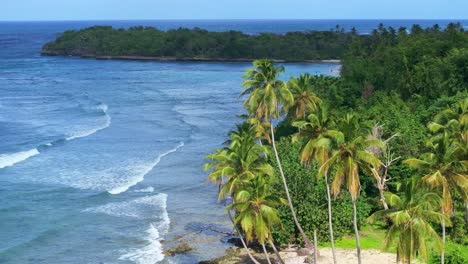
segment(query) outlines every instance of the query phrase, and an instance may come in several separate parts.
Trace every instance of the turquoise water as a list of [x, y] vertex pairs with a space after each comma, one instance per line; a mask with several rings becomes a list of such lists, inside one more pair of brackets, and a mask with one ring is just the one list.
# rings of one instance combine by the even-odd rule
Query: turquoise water
[[[216, 204], [216, 188], [205, 184], [206, 173], [202, 169], [203, 157], [226, 140], [226, 133], [235, 126], [235, 115], [242, 112], [239, 96], [241, 76], [249, 63], [200, 63], [113, 61], [102, 61], [55, 57], [40, 57], [39, 52], [42, 45], [67, 28], [78, 28], [91, 25], [98, 22], [44, 22], [40, 23], [0, 23], [0, 263], [193, 263], [221, 255], [229, 245], [223, 242], [228, 238], [209, 230], [216, 229], [229, 231], [229, 225], [221, 205]], [[336, 64], [288, 64], [285, 79], [303, 72], [330, 75]], [[260, 23], [213, 22], [191, 22], [196, 26], [218, 29], [241, 29], [253, 33], [262, 32]], [[187, 241], [196, 249], [193, 253], [165, 258], [161, 251], [181, 241]], [[324, 24], [310, 22], [301, 24], [296, 22], [283, 25], [270, 22], [264, 28], [273, 28], [278, 32], [302, 29], [308, 25], [321, 29]], [[99, 23], [126, 26], [143, 22], [114, 22]], [[164, 22], [167, 28], [186, 24]], [[369, 29], [376, 21], [365, 24]]]

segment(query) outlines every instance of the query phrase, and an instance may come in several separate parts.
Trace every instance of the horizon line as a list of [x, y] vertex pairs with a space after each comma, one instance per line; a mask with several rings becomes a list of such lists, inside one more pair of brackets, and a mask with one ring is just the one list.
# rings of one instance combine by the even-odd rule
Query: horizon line
[[225, 18], [221, 19], [207, 18], [182, 18], [166, 19], [168, 18], [160, 19], [146, 19], [141, 19], [66, 19], [36, 20], [4, 20], [0, 19], [0, 22], [84, 22], [88, 21], [92, 22], [107, 21], [170, 21], [308, 21], [320, 21], [318, 20], [327, 21], [325, 20], [334, 21], [346, 21], [373, 21], [377, 20], [386, 21], [402, 21], [406, 20], [421, 21], [463, 21], [468, 20], [468, 18], [323, 18], [325, 19], [319, 18], [259, 18]]

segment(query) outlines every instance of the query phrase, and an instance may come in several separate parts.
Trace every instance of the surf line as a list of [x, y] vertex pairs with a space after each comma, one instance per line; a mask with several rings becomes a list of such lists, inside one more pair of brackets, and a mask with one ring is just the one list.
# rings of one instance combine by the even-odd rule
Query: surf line
[[107, 114], [108, 105], [101, 103], [96, 107], [102, 111], [106, 119], [105, 123], [103, 125], [93, 129], [70, 136], [64, 139], [60, 139], [53, 142], [41, 145], [36, 148], [24, 151], [15, 152], [15, 153], [4, 154], [0, 154], [0, 169], [7, 168], [5, 167], [10, 167], [20, 162], [22, 162], [36, 155], [40, 154], [40, 150], [51, 147], [56, 144], [60, 142], [86, 137], [91, 135], [103, 129], [108, 128], [111, 124], [111, 117]]
[[180, 142], [176, 147], [158, 155], [156, 158], [144, 171], [128, 181], [127, 183], [121, 186], [108, 190], [108, 194], [109, 193], [114, 195], [122, 193], [126, 191], [130, 188], [136, 185], [142, 181], [143, 181], [145, 176], [157, 166], [160, 162], [162, 158], [172, 153], [177, 151], [179, 149], [184, 146], [184, 142]]

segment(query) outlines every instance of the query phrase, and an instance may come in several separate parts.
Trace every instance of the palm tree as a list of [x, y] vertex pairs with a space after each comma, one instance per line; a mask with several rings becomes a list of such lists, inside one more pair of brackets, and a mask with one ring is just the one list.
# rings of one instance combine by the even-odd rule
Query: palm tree
[[[332, 119], [328, 114], [328, 108], [323, 104], [317, 107], [315, 112], [309, 115], [306, 120], [304, 120], [293, 122], [293, 126], [298, 128], [299, 132], [293, 135], [293, 142], [301, 138], [305, 140], [304, 144], [302, 148], [300, 157], [301, 161], [305, 166], [310, 167], [313, 160], [317, 161], [320, 167], [329, 159], [332, 151], [336, 148], [335, 142], [336, 135], [340, 132], [330, 129], [335, 125]], [[328, 213], [329, 228], [333, 259], [334, 263], [336, 263], [336, 256], [335, 251], [332, 218], [331, 192], [328, 178], [329, 168], [324, 168], [324, 175], [327, 193]]]
[[402, 197], [390, 193], [386, 193], [389, 204], [391, 208], [387, 210], [382, 210], [375, 213], [369, 218], [370, 222], [374, 222], [378, 219], [391, 219], [391, 225], [387, 232], [384, 242], [384, 248], [387, 249], [396, 243], [397, 255], [397, 263], [401, 260], [408, 263], [418, 255], [427, 261], [428, 255], [430, 248], [440, 251], [442, 247], [442, 242], [440, 237], [430, 224], [433, 223], [439, 223], [443, 221], [449, 222], [448, 216], [438, 212], [442, 202], [440, 196], [436, 193], [425, 190], [423, 186], [414, 179], [410, 179], [407, 183]]
[[[262, 247], [268, 263], [271, 264], [271, 262], [265, 246], [267, 242], [274, 246], [271, 232], [273, 227], [280, 224], [279, 214], [276, 208], [280, 205], [285, 202], [276, 195], [272, 194], [270, 186], [268, 182], [268, 178], [259, 175], [248, 181], [246, 181], [242, 189], [237, 192], [231, 205], [226, 208], [229, 210], [233, 210], [237, 212], [235, 220], [235, 224], [241, 226], [245, 234], [247, 242], [253, 241], [254, 239], [258, 241]], [[284, 263], [278, 253], [275, 247], [275, 251], [280, 262]]]
[[[219, 149], [205, 157], [209, 160], [205, 165], [205, 170], [210, 171], [207, 179], [220, 187], [219, 196], [219, 200], [235, 196], [238, 190], [242, 190], [244, 184], [259, 175], [263, 177], [273, 177], [273, 168], [267, 162], [266, 158], [267, 148], [255, 144], [255, 138], [252, 128], [246, 123], [237, 126], [237, 130], [230, 132], [231, 139], [227, 142], [231, 145], [223, 149]], [[233, 223], [236, 230], [247, 253], [254, 263], [258, 263], [249, 251], [245, 242], [232, 217], [230, 209], [228, 214]]]
[[357, 121], [357, 117], [351, 114], [347, 114], [344, 118], [340, 120], [339, 127], [339, 131], [335, 136], [337, 148], [331, 155], [329, 159], [323, 163], [319, 170], [319, 175], [324, 175], [332, 165], [335, 169], [334, 178], [332, 184], [332, 192], [335, 197], [339, 194], [342, 184], [346, 182], [346, 188], [351, 195], [353, 208], [353, 219], [358, 259], [358, 263], [361, 264], [361, 255], [359, 231], [357, 224], [357, 216], [356, 201], [360, 192], [360, 181], [359, 172], [363, 170], [370, 170], [370, 168], [378, 168], [380, 163], [376, 156], [365, 150], [374, 145], [380, 145], [380, 141], [371, 140], [359, 135], [359, 125]]
[[319, 104], [322, 102], [320, 98], [316, 96], [313, 89], [312, 82], [313, 76], [307, 73], [306, 74], [302, 74], [297, 78], [294, 77], [289, 80], [288, 86], [294, 98], [294, 103], [288, 111], [288, 115], [293, 118], [305, 119], [308, 114], [317, 109]]
[[[427, 143], [430, 151], [421, 155], [420, 159], [409, 159], [404, 162], [410, 166], [424, 173], [423, 179], [427, 184], [433, 188], [438, 188], [442, 193], [443, 204], [442, 205], [442, 213], [447, 216], [451, 216], [453, 212], [453, 206], [452, 191], [458, 191], [464, 200], [468, 201], [468, 175], [466, 174], [468, 162], [466, 158], [466, 145], [462, 146], [453, 141], [448, 133], [443, 133]], [[445, 235], [446, 227], [446, 223], [442, 220], [442, 239], [444, 247], [446, 239]], [[441, 262], [444, 262], [444, 251], [442, 249]]]
[[[454, 107], [445, 109], [436, 115], [433, 122], [429, 123], [428, 128], [434, 134], [428, 143], [429, 152], [421, 155], [421, 159], [410, 159], [405, 162], [409, 165], [421, 171], [425, 175], [423, 179], [432, 187], [441, 189], [443, 201], [442, 211], [446, 216], [451, 216], [453, 212], [453, 203], [451, 193], [453, 191], [457, 191], [465, 201], [467, 212], [467, 223], [468, 221], [468, 176], [466, 172], [468, 169], [468, 98], [465, 98], [454, 105]], [[445, 233], [446, 225], [442, 220], [442, 240], [445, 248], [446, 237]], [[445, 250], [443, 249], [441, 255], [441, 263], [444, 263], [445, 257]]]
[[290, 196], [289, 191], [275, 143], [274, 128], [272, 124], [273, 120], [279, 118], [281, 114], [285, 113], [289, 106], [293, 104], [294, 99], [292, 94], [285, 83], [278, 79], [279, 74], [284, 72], [284, 68], [279, 66], [275, 66], [271, 60], [262, 59], [253, 62], [253, 68], [247, 70], [244, 76], [245, 80], [242, 85], [245, 89], [240, 96], [248, 95], [248, 98], [244, 101], [244, 105], [251, 116], [256, 118], [261, 121], [267, 121], [270, 125], [271, 143], [285, 190], [288, 202], [295, 224], [301, 235], [307, 248], [312, 249], [312, 244], [303, 230], [297, 218], [293, 204]]

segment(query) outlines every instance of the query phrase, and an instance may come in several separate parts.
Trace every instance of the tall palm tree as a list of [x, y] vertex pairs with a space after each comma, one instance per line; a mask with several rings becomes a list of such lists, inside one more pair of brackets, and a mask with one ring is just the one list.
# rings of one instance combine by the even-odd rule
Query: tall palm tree
[[396, 243], [397, 255], [397, 263], [401, 260], [408, 263], [418, 255], [427, 261], [429, 250], [433, 248], [439, 252], [442, 248], [442, 240], [430, 224], [433, 223], [439, 223], [443, 220], [449, 223], [449, 220], [447, 216], [439, 212], [442, 201], [440, 196], [436, 193], [425, 190], [423, 186], [414, 179], [410, 179], [407, 183], [402, 197], [390, 193], [386, 193], [389, 204], [391, 208], [387, 210], [382, 210], [373, 214], [369, 219], [372, 222], [378, 219], [391, 219], [391, 225], [387, 232], [384, 242], [384, 248], [387, 249]]
[[334, 177], [331, 190], [335, 197], [339, 194], [342, 184], [345, 183], [346, 187], [352, 198], [353, 212], [353, 221], [355, 234], [358, 259], [359, 264], [362, 262], [361, 257], [360, 238], [357, 223], [357, 216], [356, 201], [359, 195], [361, 186], [359, 173], [363, 170], [370, 170], [370, 168], [378, 168], [380, 163], [377, 157], [366, 150], [373, 145], [380, 145], [381, 141], [371, 140], [359, 134], [359, 126], [356, 115], [348, 114], [339, 121], [339, 132], [335, 136], [337, 150], [333, 151], [329, 159], [323, 163], [319, 170], [319, 175], [324, 175], [332, 165], [335, 169]]
[[[301, 138], [305, 141], [301, 151], [300, 159], [305, 166], [310, 167], [313, 160], [316, 160], [320, 168], [330, 157], [332, 151], [336, 149], [336, 136], [340, 132], [330, 129], [335, 125], [332, 119], [328, 114], [328, 108], [323, 104], [318, 106], [315, 112], [309, 115], [306, 120], [296, 121], [292, 125], [298, 128], [299, 132], [293, 135], [293, 142]], [[334, 263], [336, 263], [336, 256], [335, 251], [332, 218], [331, 192], [328, 178], [329, 168], [324, 168], [324, 173], [323, 174], [326, 186], [327, 195], [329, 228], [333, 259]]]
[[308, 114], [316, 110], [318, 106], [322, 101], [314, 92], [312, 82], [313, 76], [307, 73], [302, 74], [297, 78], [294, 77], [289, 80], [288, 86], [294, 98], [294, 103], [288, 111], [291, 118], [305, 119]]
[[301, 226], [297, 218], [295, 210], [290, 196], [289, 191], [275, 143], [274, 128], [272, 122], [280, 117], [281, 114], [285, 113], [289, 106], [293, 104], [294, 99], [292, 94], [286, 84], [282, 81], [278, 79], [280, 73], [284, 73], [284, 67], [279, 66], [275, 66], [271, 60], [262, 59], [253, 62], [253, 68], [246, 70], [244, 77], [245, 80], [242, 85], [244, 89], [240, 96], [248, 95], [247, 99], [244, 101], [244, 105], [251, 116], [256, 118], [261, 121], [267, 121], [270, 125], [271, 143], [285, 190], [288, 202], [295, 224], [301, 235], [307, 248], [311, 249], [313, 246]]
[[[213, 153], [206, 156], [209, 161], [205, 165], [205, 170], [209, 171], [208, 180], [220, 186], [219, 197], [219, 201], [236, 195], [237, 191], [242, 190], [244, 184], [259, 175], [263, 177], [273, 177], [273, 168], [267, 162], [265, 153], [268, 153], [266, 148], [255, 144], [255, 137], [252, 128], [247, 124], [242, 124], [237, 126], [237, 130], [230, 133], [229, 147], [217, 150]], [[247, 253], [254, 263], [258, 263], [249, 251], [240, 231], [238, 229], [229, 209], [228, 214], [233, 221], [234, 226]]]
[[[466, 219], [468, 223], [468, 176], [466, 172], [468, 169], [468, 97], [454, 104], [454, 107], [448, 108], [442, 111], [435, 116], [433, 122], [429, 123], [428, 128], [433, 135], [428, 144], [430, 151], [422, 155], [420, 159], [411, 159], [406, 161], [410, 166], [419, 170], [425, 174], [424, 179], [431, 187], [441, 189], [443, 201], [442, 212], [448, 216], [451, 216], [453, 212], [453, 203], [451, 195], [452, 191], [457, 191], [465, 201], [466, 209]], [[442, 221], [442, 238], [445, 249], [446, 236], [445, 233], [445, 222]], [[444, 263], [445, 257], [445, 250], [443, 249], [441, 255], [441, 263]]]
[[[462, 146], [453, 141], [448, 133], [443, 133], [443, 135], [439, 135], [428, 143], [430, 151], [421, 155], [419, 159], [409, 159], [404, 162], [410, 166], [424, 173], [423, 179], [427, 184], [433, 188], [438, 188], [442, 193], [443, 204], [442, 205], [442, 213], [447, 216], [451, 216], [453, 212], [453, 206], [452, 191], [458, 191], [464, 200], [468, 201], [468, 175], [466, 174], [468, 161], [466, 157], [467, 149], [466, 145]], [[446, 234], [446, 223], [442, 220], [442, 240], [445, 248]], [[443, 264], [445, 250], [442, 250], [441, 261]]]

